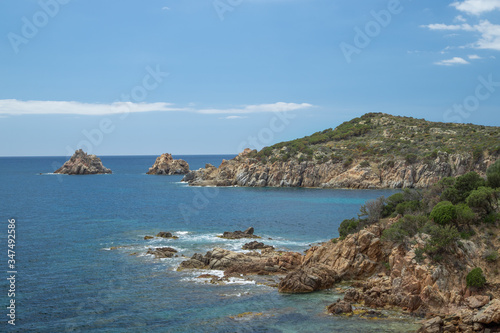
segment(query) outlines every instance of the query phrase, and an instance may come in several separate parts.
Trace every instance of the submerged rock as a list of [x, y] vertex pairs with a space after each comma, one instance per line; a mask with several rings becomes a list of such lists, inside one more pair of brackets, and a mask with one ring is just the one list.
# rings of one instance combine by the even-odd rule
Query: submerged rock
[[328, 306], [327, 309], [328, 313], [337, 314], [351, 313], [352, 312], [352, 308], [351, 304], [343, 300], [338, 299], [338, 301]]
[[56, 174], [80, 175], [101, 174], [110, 174], [113, 172], [111, 170], [103, 166], [101, 160], [95, 155], [89, 155], [79, 148], [73, 155], [62, 167], [53, 172]]
[[153, 175], [176, 175], [187, 174], [189, 171], [189, 164], [185, 161], [181, 159], [174, 160], [171, 154], [165, 153], [158, 157], [153, 165], [146, 174]]

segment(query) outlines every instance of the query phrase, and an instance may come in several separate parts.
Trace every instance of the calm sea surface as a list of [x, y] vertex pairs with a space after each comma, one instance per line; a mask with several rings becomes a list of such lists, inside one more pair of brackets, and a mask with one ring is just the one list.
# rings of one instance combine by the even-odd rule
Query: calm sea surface
[[[176, 272], [183, 255], [190, 257], [196, 252], [203, 254], [217, 246], [239, 251], [244, 241], [219, 239], [215, 236], [225, 231], [243, 230], [253, 225], [256, 235], [273, 238], [264, 242], [281, 249], [304, 251], [311, 244], [337, 237], [337, 228], [343, 219], [355, 216], [361, 204], [382, 195], [387, 196], [395, 192], [386, 190], [339, 190], [260, 188], [199, 188], [180, 183], [182, 176], [151, 176], [145, 174], [157, 156], [103, 156], [102, 163], [113, 171], [113, 175], [71, 176], [50, 174], [68, 158], [61, 157], [0, 158], [1, 261], [0, 300], [2, 305], [0, 331], [7, 332], [313, 332], [405, 332], [418, 328], [409, 318], [382, 320], [336, 317], [325, 314], [325, 307], [341, 296], [333, 290], [303, 295], [282, 295], [274, 288], [249, 281], [236, 279], [225, 285], [213, 285], [197, 278], [201, 271]], [[16, 327], [7, 324], [8, 288], [7, 277], [7, 226], [9, 217], [16, 219]], [[173, 156], [185, 159], [193, 170], [202, 167], [208, 162], [218, 166], [223, 158], [230, 159], [234, 156]], [[157, 260], [146, 254], [148, 247], [171, 246], [178, 250], [179, 258]], [[144, 235], [154, 235], [160, 231], [169, 231], [178, 236], [177, 240], [144, 240]], [[230, 318], [246, 312], [262, 313], [262, 315]]]

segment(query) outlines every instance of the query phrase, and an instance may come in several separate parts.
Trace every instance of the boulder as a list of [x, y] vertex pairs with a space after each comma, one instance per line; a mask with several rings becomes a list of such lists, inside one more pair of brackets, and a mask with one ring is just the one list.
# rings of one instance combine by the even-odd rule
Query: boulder
[[479, 308], [489, 303], [491, 297], [487, 296], [475, 295], [477, 296], [471, 296], [466, 299], [467, 305], [472, 309]]
[[481, 309], [473, 318], [474, 322], [477, 322], [483, 324], [500, 324], [500, 300], [496, 299], [494, 299], [486, 306]]
[[162, 232], [164, 231], [160, 232], [156, 235], [156, 237], [167, 238], [171, 238], [174, 236], [169, 232]]
[[89, 155], [79, 148], [73, 155], [62, 167], [53, 172], [56, 174], [80, 175], [103, 174], [111, 174], [112, 172], [109, 168], [104, 167], [100, 159], [95, 155]]
[[339, 299], [334, 303], [328, 306], [327, 309], [328, 313], [335, 314], [353, 313], [352, 312], [352, 307], [350, 303]]
[[421, 327], [418, 331], [418, 333], [440, 333], [442, 332], [442, 328], [443, 322], [442, 318], [438, 316], [434, 317], [434, 318], [427, 320], [423, 322]]
[[189, 166], [187, 162], [181, 159], [174, 160], [171, 154], [165, 153], [158, 157], [153, 165], [146, 174], [153, 175], [181, 175], [189, 173]]

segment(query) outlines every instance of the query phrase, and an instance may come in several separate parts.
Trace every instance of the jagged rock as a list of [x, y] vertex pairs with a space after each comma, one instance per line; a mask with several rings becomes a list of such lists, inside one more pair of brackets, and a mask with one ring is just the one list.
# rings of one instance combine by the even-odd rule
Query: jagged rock
[[168, 175], [187, 174], [189, 171], [189, 166], [187, 162], [181, 159], [174, 160], [171, 154], [165, 153], [158, 157], [153, 165], [146, 174], [153, 175]]
[[79, 175], [102, 174], [110, 174], [113, 172], [111, 170], [103, 166], [102, 162], [97, 156], [93, 155], [89, 155], [79, 148], [73, 155], [61, 168], [60, 168], [53, 172], [57, 174]]
[[160, 232], [156, 235], [156, 237], [167, 238], [173, 238], [173, 237], [172, 233], [168, 232], [162, 232], [164, 231]]
[[351, 304], [343, 300], [338, 299], [335, 303], [334, 303], [328, 306], [327, 309], [328, 313], [336, 314], [340, 314], [349, 313], [353, 312]]
[[473, 318], [474, 322], [477, 322], [483, 324], [492, 324], [490, 323], [500, 324], [500, 300], [496, 299], [494, 299], [486, 306], [477, 313]]
[[200, 254], [194, 254], [189, 260], [181, 262], [178, 270], [199, 268], [224, 270], [226, 275], [255, 274], [267, 275], [270, 274], [282, 274], [294, 269], [301, 263], [302, 258], [301, 254], [294, 252], [274, 252], [272, 251], [260, 253], [255, 252], [245, 253], [240, 253], [219, 248], [207, 252], [204, 256]]
[[155, 256], [155, 258], [170, 258], [174, 256], [174, 254], [178, 252], [178, 251], [170, 247], [163, 247], [161, 248], [155, 248], [154, 250], [150, 249], [148, 250], [147, 254], [151, 254]]
[[242, 249], [246, 250], [265, 249], [274, 249], [274, 247], [270, 245], [265, 245], [264, 243], [256, 241], [252, 241], [252, 242], [247, 243], [242, 246]]
[[475, 295], [477, 296], [471, 296], [466, 299], [467, 304], [471, 309], [479, 308], [489, 303], [491, 297], [487, 296]]
[[421, 333], [440, 333], [442, 332], [442, 328], [443, 320], [438, 316], [435, 317], [424, 322], [418, 332]]
[[251, 238], [261, 238], [258, 236], [253, 235], [254, 231], [254, 229], [255, 228], [251, 227], [244, 231], [224, 232], [221, 238], [232, 239]]
[[144, 235], [144, 240], [147, 240], [152, 239], [155, 237], [147, 235], [145, 237]]

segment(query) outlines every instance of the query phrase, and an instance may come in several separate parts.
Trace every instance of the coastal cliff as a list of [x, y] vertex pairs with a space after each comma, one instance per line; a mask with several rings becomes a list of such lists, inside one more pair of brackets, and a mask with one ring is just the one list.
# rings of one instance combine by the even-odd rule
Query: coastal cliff
[[79, 148], [72, 156], [61, 168], [60, 168], [53, 172], [57, 174], [79, 175], [102, 174], [111, 174], [112, 172], [109, 168], [104, 167], [100, 159], [95, 155], [89, 155]]
[[178, 160], [173, 159], [172, 154], [165, 153], [157, 158], [153, 166], [149, 170], [146, 174], [153, 175], [176, 175], [185, 174], [189, 172], [189, 164], [185, 161], [181, 159], [176, 159]]
[[500, 128], [474, 125], [437, 123], [417, 119], [380, 114], [368, 114], [340, 125], [335, 130], [329, 129], [304, 138], [277, 144], [259, 151], [246, 149], [232, 160], [224, 160], [218, 168], [209, 164], [202, 169], [189, 172], [182, 180], [196, 186], [305, 187], [368, 189], [395, 188], [425, 188], [445, 177], [461, 175], [473, 170], [484, 177], [486, 169], [500, 156]]

